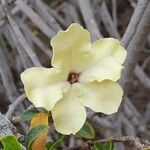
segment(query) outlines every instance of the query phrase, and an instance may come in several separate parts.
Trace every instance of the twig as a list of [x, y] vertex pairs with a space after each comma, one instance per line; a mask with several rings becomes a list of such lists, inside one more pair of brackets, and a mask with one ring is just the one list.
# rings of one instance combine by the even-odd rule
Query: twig
[[21, 59], [22, 64], [24, 68], [27, 68], [32, 66], [33, 64], [30, 59], [26, 52], [25, 52], [23, 48], [20, 44], [15, 33], [14, 32], [11, 26], [9, 25], [11, 24], [7, 25], [6, 24], [6, 29], [7, 29], [9, 33], [9, 37], [12, 39], [13, 43], [13, 44], [16, 48], [18, 52]]
[[0, 73], [3, 84], [5, 88], [10, 102], [13, 102], [16, 98], [18, 94], [16, 87], [14, 83], [13, 77], [9, 67], [8, 66], [2, 50], [0, 46]]
[[6, 114], [7, 119], [8, 118], [11, 118], [12, 115], [18, 105], [26, 98], [25, 94], [20, 95], [10, 106], [9, 104], [9, 108]]
[[145, 69], [150, 60], [150, 56], [148, 56], [144, 61], [141, 67], [143, 70]]
[[136, 133], [135, 128], [131, 121], [122, 113], [120, 114], [121, 116], [121, 120], [122, 126], [124, 130], [124, 132], [125, 134], [131, 136], [129, 135], [134, 136], [136, 135]]
[[92, 145], [96, 142], [97, 143], [106, 143], [111, 141], [113, 142], [126, 143], [130, 145], [131, 145], [138, 150], [142, 150], [144, 148], [144, 144], [141, 143], [139, 138], [134, 136], [124, 136], [120, 137], [112, 137], [100, 140], [94, 141], [89, 141], [84, 145], [76, 147], [65, 149], [63, 150], [89, 150], [91, 146], [94, 146]]
[[48, 26], [39, 15], [35, 12], [25, 3], [23, 2], [25, 1], [18, 0], [20, 1], [16, 1], [16, 4], [20, 9], [22, 11], [27, 15], [38, 28], [49, 38], [51, 37], [51, 39], [54, 35], [55, 34]]
[[0, 20], [1, 22], [3, 18], [4, 20], [5, 15], [5, 11], [4, 13], [1, 3], [0, 6]]
[[47, 47], [40, 39], [41, 38], [39, 38], [35, 35], [34, 35], [29, 27], [21, 21], [19, 19], [18, 21], [20, 26], [23, 31], [24, 29], [24, 33], [25, 31], [27, 35], [28, 33], [28, 37], [29, 35], [33, 43], [39, 47], [43, 53], [49, 57], [50, 59], [52, 55], [51, 49], [50, 51], [50, 48]]
[[117, 1], [115, 0], [110, 1], [112, 2], [112, 15], [114, 24], [117, 29]]
[[139, 65], [136, 65], [135, 72], [135, 74], [140, 81], [142, 82], [143, 86], [149, 89], [150, 89], [150, 78], [147, 76]]
[[141, 143], [139, 138], [134, 136], [124, 136], [120, 137], [111, 137], [107, 139], [104, 139], [96, 141], [96, 142], [101, 143], [105, 143], [110, 141], [111, 140], [113, 142], [118, 142], [127, 143], [131, 145], [135, 148], [139, 150], [142, 150], [144, 148], [144, 144]]
[[147, 105], [146, 109], [145, 114], [144, 113], [146, 123], [150, 121], [150, 116], [149, 118], [150, 114], [150, 101]]
[[143, 15], [146, 9], [147, 8], [150, 1], [148, 0], [139, 0], [136, 8], [131, 18], [130, 22], [124, 35], [123, 34], [122, 43], [125, 48], [127, 48], [129, 44], [129, 43], [132, 39], [134, 35], [137, 31], [135, 30], [138, 30], [138, 25], [140, 24], [141, 20], [143, 17]]
[[58, 22], [64, 27], [67, 27], [64, 19], [59, 15], [57, 11], [51, 8], [48, 8], [48, 12], [54, 17], [55, 17]]
[[130, 110], [132, 110], [134, 116], [136, 116], [136, 117], [141, 119], [143, 117], [141, 115], [131, 101], [128, 97], [125, 97], [125, 105], [129, 107]]
[[134, 9], [136, 8], [136, 2], [135, 4], [134, 0], [127, 0]]
[[82, 23], [80, 21], [80, 17], [79, 19], [78, 13], [75, 7], [73, 6], [75, 5], [69, 4], [68, 3], [69, 11], [69, 12], [72, 18], [73, 22], [80, 23], [78, 24]]
[[83, 17], [84, 21], [86, 25], [86, 26], [90, 32], [91, 34], [92, 40], [94, 41], [102, 36], [103, 35], [101, 35], [96, 22], [95, 17], [93, 13], [93, 11], [89, 0], [77, 0], [78, 3]]
[[20, 30], [16, 22], [11, 16], [11, 15], [7, 9], [7, 3], [6, 5], [5, 0], [1, 0], [1, 1], [3, 5], [3, 7], [5, 11], [7, 18], [13, 30], [16, 35], [17, 38], [19, 42], [26, 52], [33, 62], [35, 66], [41, 66], [41, 64], [36, 55], [30, 46], [29, 46]]
[[66, 25], [69, 26], [72, 22], [72, 17], [70, 13], [70, 8], [68, 3], [64, 3], [64, 7], [63, 10], [65, 18]]
[[[130, 82], [131, 77], [133, 73], [133, 71], [135, 67], [137, 60], [146, 40], [145, 40], [148, 35], [150, 31], [149, 28], [150, 30], [150, 2], [142, 18], [136, 28], [138, 29], [134, 32], [134, 35], [129, 43], [128, 48], [127, 46], [128, 54], [124, 64], [125, 69], [124, 69], [121, 80], [119, 81], [124, 90], [125, 95], [128, 89], [128, 86]], [[131, 25], [133, 21], [131, 19]], [[133, 17], [132, 17], [133, 19], [135, 18]]]
[[106, 5], [105, 2], [103, 2], [101, 8], [100, 9], [100, 13], [101, 19], [103, 22], [110, 36], [120, 39], [120, 36], [116, 28], [116, 27], [111, 18], [111, 15], [109, 13]]
[[0, 136], [11, 134], [13, 134], [12, 132], [12, 128], [13, 130], [14, 128], [12, 124], [5, 116], [0, 113]]
[[47, 24], [51, 26], [52, 29], [54, 29], [54, 31], [57, 31], [61, 29], [61, 28], [57, 22], [56, 21], [54, 17], [50, 14], [49, 13], [47, 9], [47, 5], [46, 4], [45, 5], [43, 1], [39, 0], [35, 0], [31, 3], [33, 3], [33, 6], [37, 12], [37, 14], [38, 12], [40, 16], [44, 19]]
[[[12, 123], [3, 115], [0, 113], [0, 135], [1, 137], [7, 135], [11, 135], [15, 134], [17, 137], [18, 138], [22, 135], [18, 133], [16, 127], [14, 127]], [[26, 150], [26, 149], [20, 142], [22, 149], [22, 150]]]

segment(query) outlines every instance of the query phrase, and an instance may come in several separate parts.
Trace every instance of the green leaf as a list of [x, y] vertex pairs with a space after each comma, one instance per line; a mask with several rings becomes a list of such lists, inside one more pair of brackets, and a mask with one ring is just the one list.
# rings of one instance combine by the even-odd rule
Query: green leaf
[[58, 135], [58, 139], [54, 142], [47, 142], [46, 145], [45, 150], [52, 150], [56, 148], [63, 140], [65, 137], [65, 135], [59, 133]]
[[45, 132], [47, 130], [47, 126], [43, 125], [38, 125], [32, 128], [31, 129], [27, 135], [26, 134], [25, 140], [27, 144], [27, 148], [30, 150], [30, 148], [32, 144], [32, 143], [37, 137], [37, 136], [43, 132]]
[[113, 150], [113, 148], [114, 146], [112, 141], [105, 143], [99, 143], [95, 142], [93, 146], [93, 150]]
[[8, 136], [1, 137], [0, 140], [1, 144], [0, 144], [3, 148], [5, 150], [12, 150], [12, 148], [15, 150], [21, 150], [22, 149], [20, 144], [14, 135], [6, 135]]
[[28, 121], [36, 114], [40, 112], [35, 108], [33, 107], [29, 109], [28, 109], [22, 113], [21, 118], [21, 119], [25, 121]]
[[88, 139], [93, 139], [95, 136], [95, 132], [92, 126], [86, 121], [82, 128], [80, 130], [76, 135], [83, 138]]
[[54, 143], [55, 142], [46, 142], [45, 149], [46, 150], [50, 150], [52, 146]]

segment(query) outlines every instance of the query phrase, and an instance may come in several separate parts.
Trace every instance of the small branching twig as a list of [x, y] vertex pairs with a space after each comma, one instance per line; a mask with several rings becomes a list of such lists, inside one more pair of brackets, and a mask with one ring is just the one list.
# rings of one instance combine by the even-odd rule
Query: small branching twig
[[148, 145], [148, 143], [145, 145], [141, 143], [139, 138], [134, 136], [123, 136], [121, 137], [112, 137], [100, 140], [94, 141], [88, 141], [83, 145], [76, 147], [74, 147], [66, 149], [64, 150], [90, 150], [90, 147], [92, 147], [94, 143], [106, 143], [112, 141], [112, 142], [123, 143], [125, 144], [126, 143], [130, 145], [136, 149], [138, 150], [142, 150], [144, 148]]
[[10, 118], [13, 113], [18, 105], [26, 98], [25, 94], [20, 95], [11, 105], [10, 105], [8, 110], [6, 114], [6, 117]]

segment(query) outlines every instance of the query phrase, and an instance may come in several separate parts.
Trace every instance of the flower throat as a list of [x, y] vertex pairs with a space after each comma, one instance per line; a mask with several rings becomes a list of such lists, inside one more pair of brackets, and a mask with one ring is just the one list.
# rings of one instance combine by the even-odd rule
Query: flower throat
[[75, 83], [76, 81], [77, 83], [80, 75], [80, 73], [72, 72], [70, 72], [68, 76], [68, 77], [67, 81], [71, 84]]

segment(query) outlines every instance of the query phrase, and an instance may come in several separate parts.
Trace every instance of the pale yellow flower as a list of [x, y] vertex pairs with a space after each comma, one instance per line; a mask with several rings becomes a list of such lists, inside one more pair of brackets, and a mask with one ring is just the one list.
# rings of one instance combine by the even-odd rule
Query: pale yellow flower
[[69, 28], [65, 31], [59, 31], [55, 37], [51, 40], [51, 44], [53, 51], [52, 63], [53, 68], [36, 67], [30, 68], [24, 71], [21, 75], [21, 79], [24, 85], [25, 92], [29, 100], [33, 103], [35, 107], [42, 107], [50, 111], [51, 111], [54, 122], [55, 127], [57, 131], [63, 134], [74, 134], [80, 130], [84, 123], [86, 119], [86, 113], [85, 106], [88, 107], [97, 112], [101, 112], [107, 114], [116, 113], [121, 102], [123, 93], [122, 89], [116, 81], [120, 78], [123, 63], [125, 59], [126, 55], [126, 50], [121, 46], [119, 41], [115, 39], [111, 38], [102, 38], [91, 44], [90, 39], [89, 32], [84, 29], [80, 25], [75, 23], [76, 24], [71, 24]]

